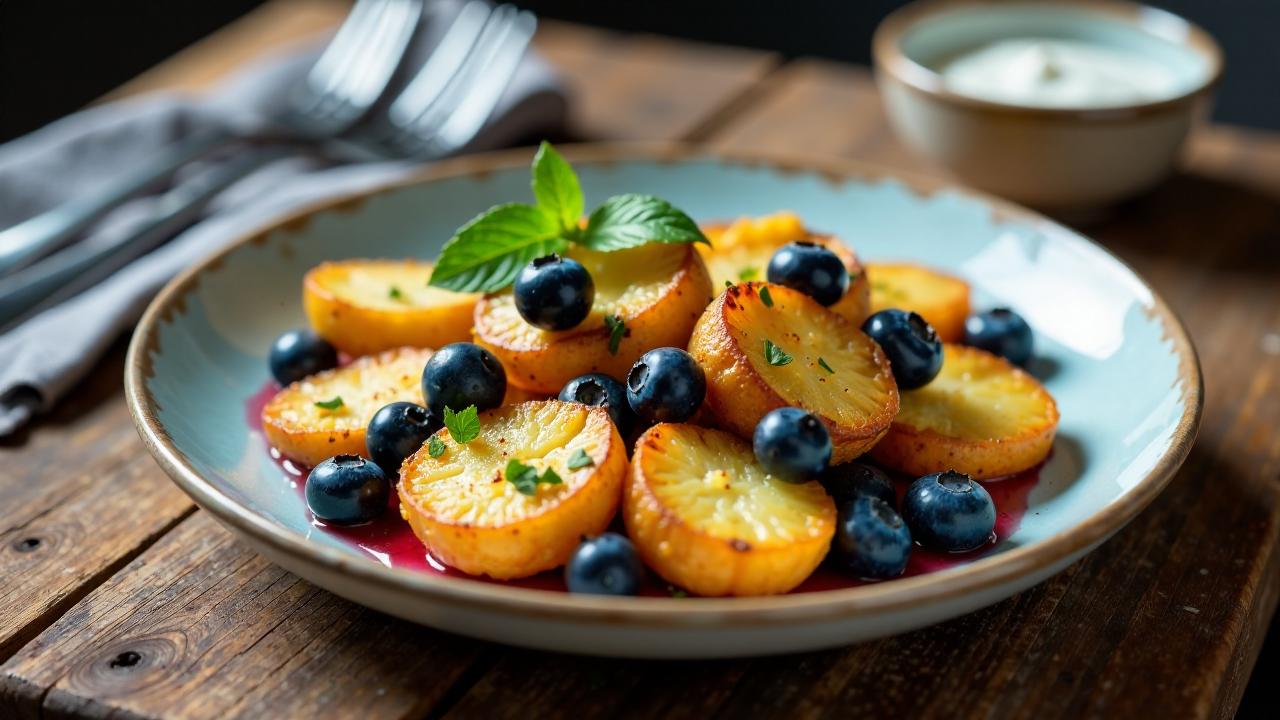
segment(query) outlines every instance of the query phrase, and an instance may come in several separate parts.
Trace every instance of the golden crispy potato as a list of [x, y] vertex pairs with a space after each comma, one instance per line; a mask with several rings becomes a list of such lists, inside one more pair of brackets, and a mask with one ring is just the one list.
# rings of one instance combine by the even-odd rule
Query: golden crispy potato
[[809, 241], [828, 248], [841, 258], [851, 276], [850, 286], [843, 298], [829, 308], [859, 327], [870, 311], [870, 285], [865, 272], [855, 253], [835, 236], [811, 233], [793, 212], [781, 212], [756, 218], [742, 218], [730, 224], [704, 226], [703, 231], [711, 241], [711, 246], [698, 245], [715, 288], [723, 287], [726, 281], [734, 283], [756, 280], [765, 281], [768, 264], [774, 252], [785, 244], [796, 241]]
[[803, 582], [819, 564], [827, 552], [835, 528], [836, 510], [833, 502], [817, 481], [794, 485], [771, 476], [757, 462], [750, 444], [728, 433], [686, 424], [660, 424], [647, 431], [637, 442], [632, 465], [624, 487], [623, 516], [628, 533], [645, 562], [664, 579], [701, 596], [740, 596], [785, 593]]
[[866, 271], [871, 287], [871, 312], [895, 308], [916, 312], [932, 325], [943, 342], [960, 342], [964, 336], [964, 324], [970, 312], [970, 286], [959, 278], [931, 269], [911, 264], [869, 263]]
[[[802, 407], [820, 418], [830, 432], [833, 448], [832, 463], [848, 462], [863, 453], [884, 435], [898, 409], [898, 391], [887, 359], [879, 346], [851, 323], [800, 292], [774, 284], [748, 283], [729, 288], [706, 309], [690, 340], [689, 350], [707, 376], [707, 403], [719, 426], [750, 439], [759, 420], [772, 409], [787, 406]], [[767, 347], [775, 348], [773, 363], [769, 359]], [[762, 299], [766, 286], [772, 306]], [[776, 350], [786, 354], [790, 361], [776, 354]]]
[[[268, 442], [288, 458], [313, 466], [330, 457], [340, 454], [368, 456], [365, 441], [366, 428], [373, 415], [386, 404], [397, 401], [407, 401], [422, 404], [421, 375], [431, 351], [411, 348], [403, 348], [361, 358], [343, 367], [318, 373], [281, 389], [262, 409], [262, 427]], [[331, 410], [316, 404], [341, 398], [341, 405]]]
[[[511, 291], [486, 296], [475, 308], [475, 342], [489, 350], [504, 364], [509, 383], [535, 392], [556, 393], [572, 378], [595, 371], [622, 378], [643, 353], [658, 346], [684, 346], [696, 321], [712, 295], [710, 281], [699, 254], [689, 246], [653, 244], [634, 249], [604, 254], [575, 246], [566, 255], [584, 264], [595, 283], [595, 299], [591, 313], [578, 328], [556, 332], [542, 330], [526, 323], [516, 310]], [[617, 316], [625, 323], [625, 332], [614, 352], [610, 352], [610, 330], [605, 318]]]
[[434, 264], [412, 260], [346, 260], [322, 263], [307, 273], [303, 283], [304, 308], [313, 329], [340, 350], [358, 356], [404, 346], [427, 348], [438, 348], [453, 342], [469, 341], [474, 309], [480, 295], [459, 293], [427, 286]]
[[978, 479], [1001, 477], [1028, 469], [1043, 461], [1051, 450], [1059, 416], [1055, 401], [1036, 379], [999, 357], [979, 349], [946, 344], [942, 372], [925, 387], [901, 393], [901, 410], [884, 439], [872, 449], [871, 456], [887, 467], [915, 476], [954, 469]]
[[[404, 462], [399, 487], [402, 514], [432, 555], [444, 563], [467, 573], [505, 579], [524, 577], [560, 566], [568, 560], [584, 536], [603, 532], [617, 511], [627, 463], [625, 447], [606, 410], [557, 400], [527, 402], [480, 413], [480, 436], [464, 445], [457, 444], [444, 429], [437, 435], [447, 447], [439, 457], [431, 458], [428, 444]], [[539, 476], [550, 469], [563, 480], [558, 484], [537, 483], [532, 495], [522, 494], [506, 477], [507, 465], [513, 458], [535, 469]], [[593, 464], [572, 470], [568, 463], [581, 449]]]

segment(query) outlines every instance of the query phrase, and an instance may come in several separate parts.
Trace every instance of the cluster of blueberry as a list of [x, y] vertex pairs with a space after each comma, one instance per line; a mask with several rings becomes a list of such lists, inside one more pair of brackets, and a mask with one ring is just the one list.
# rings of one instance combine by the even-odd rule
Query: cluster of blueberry
[[[856, 463], [828, 468], [833, 448], [827, 429], [817, 417], [799, 408], [783, 407], [769, 413], [758, 423], [751, 441], [758, 461], [772, 475], [792, 483], [820, 479], [841, 509], [833, 554], [860, 577], [888, 578], [903, 572], [914, 540], [928, 548], [950, 552], [970, 551], [986, 543], [993, 532], [996, 511], [988, 492], [967, 476], [950, 471], [921, 477], [910, 486], [899, 509], [893, 483], [878, 468]], [[473, 343], [455, 343], [439, 349], [426, 364], [421, 380], [426, 406], [405, 402], [390, 403], [374, 415], [366, 431], [370, 461], [356, 455], [341, 455], [320, 463], [306, 479], [306, 502], [317, 519], [339, 525], [369, 522], [387, 509], [392, 479], [404, 461], [443, 426], [444, 410], [474, 406], [481, 411], [501, 405], [508, 381], [500, 360]], [[687, 421], [700, 409], [707, 388], [703, 371], [685, 350], [665, 346], [648, 351], [633, 366], [623, 383], [605, 374], [588, 374], [569, 381], [558, 398], [606, 409], [624, 436], [645, 424]], [[553, 255], [534, 260], [520, 272], [513, 289], [518, 312], [529, 324], [548, 330], [568, 330], [586, 319], [594, 300], [594, 283], [586, 268], [574, 260]], [[869, 317], [862, 328], [886, 353], [899, 388], [910, 389], [926, 385], [942, 369], [942, 344], [932, 327], [915, 313], [886, 309]], [[635, 594], [644, 571], [632, 542], [614, 532], [585, 540], [565, 568], [570, 591], [603, 594]], [[802, 291], [828, 307], [841, 299], [849, 287], [849, 276], [840, 258], [815, 243], [795, 242], [777, 250], [767, 268], [768, 281]], [[282, 386], [338, 365], [335, 348], [308, 329], [283, 334], [272, 347], [269, 365]], [[1010, 311], [1000, 309], [968, 318], [966, 342], [1024, 364], [1031, 355], [1031, 332], [1025, 321]]]

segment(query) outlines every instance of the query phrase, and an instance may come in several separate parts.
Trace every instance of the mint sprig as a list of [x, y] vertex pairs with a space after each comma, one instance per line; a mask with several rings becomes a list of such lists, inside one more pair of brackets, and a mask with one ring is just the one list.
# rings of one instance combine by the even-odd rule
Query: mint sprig
[[481, 428], [476, 406], [472, 405], [459, 412], [455, 412], [449, 407], [444, 408], [444, 424], [453, 440], [461, 444], [465, 444], [475, 439], [479, 434]]
[[542, 142], [532, 164], [532, 187], [536, 205], [513, 203], [494, 206], [461, 227], [444, 246], [428, 284], [460, 292], [496, 292], [511, 284], [520, 270], [533, 259], [554, 253], [564, 253], [572, 242], [603, 253], [637, 247], [651, 242], [668, 243], [708, 242], [693, 220], [666, 201], [650, 195], [628, 194], [611, 197], [591, 214], [585, 230], [579, 224], [585, 205], [579, 179], [571, 166], [550, 144]]
[[429, 456], [433, 458], [437, 458], [444, 454], [446, 450], [446, 446], [442, 440], [437, 436], [433, 435], [428, 441], [427, 448]]

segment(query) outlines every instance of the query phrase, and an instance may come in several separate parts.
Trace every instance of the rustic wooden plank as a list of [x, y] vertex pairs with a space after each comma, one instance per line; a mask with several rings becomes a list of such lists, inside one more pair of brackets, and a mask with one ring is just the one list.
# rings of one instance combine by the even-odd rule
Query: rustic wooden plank
[[[1053, 579], [1002, 604], [933, 628], [851, 648], [785, 658], [693, 664], [628, 663], [516, 653], [505, 655], [453, 708], [458, 717], [513, 717], [529, 713], [586, 717], [696, 715], [818, 717], [878, 716], [931, 717], [1230, 716], [1237, 705], [1276, 603], [1280, 561], [1277, 557], [1280, 404], [1274, 401], [1280, 380], [1280, 254], [1272, 245], [1280, 232], [1280, 143], [1272, 136], [1213, 127], [1195, 138], [1185, 170], [1149, 196], [1118, 209], [1107, 221], [1087, 229], [1141, 271], [1183, 317], [1200, 350], [1208, 387], [1201, 438], [1182, 472], [1154, 505], [1100, 550]], [[788, 66], [772, 79], [760, 102], [710, 140], [715, 146], [813, 155], [842, 155], [919, 173], [938, 173], [894, 141], [866, 70], [807, 60]]]
[[195, 507], [145, 456], [119, 394], [124, 349], [122, 344], [111, 353], [101, 369], [72, 392], [70, 398], [37, 429], [0, 446], [0, 465], [5, 468], [0, 486], [0, 578], [0, 603], [8, 610], [0, 615], [0, 659], [7, 657], [118, 568]]
[[[69, 485], [53, 460], [73, 441], [87, 447], [79, 459], [87, 479], [112, 467], [136, 476], [137, 489], [161, 498], [144, 510], [155, 529], [129, 528], [140, 538], [115, 555], [83, 547], [97, 539], [84, 532], [59, 544], [58, 563], [44, 563], [41, 573], [75, 570], [62, 584], [25, 583], [4, 597], [17, 605], [48, 597], [36, 623], [14, 617], [9, 651], [50, 623], [77, 599], [83, 599], [0, 669], [0, 715], [104, 715], [208, 717], [314, 713], [336, 717], [371, 711], [385, 717], [420, 716], [460, 677], [459, 689], [466, 689], [487, 665], [472, 663], [485, 649], [477, 643], [464, 643], [357, 608], [272, 567], [234, 542], [200, 512], [183, 521], [191, 505], [165, 480], [137, 441], [118, 393], [122, 357], [117, 353], [89, 382], [100, 389], [93, 405], [66, 416], [82, 436], [70, 441], [55, 421], [40, 424], [6, 459], [49, 487], [18, 505], [0, 508], [5, 525], [24, 527], [43, 509], [77, 497], [74, 509], [112, 518], [111, 523], [137, 522], [137, 504], [115, 484]], [[580, 103], [575, 106], [574, 129], [585, 136], [611, 129], [610, 138], [672, 140], [712, 128], [723, 105], [743, 95], [776, 61], [766, 53], [716, 50], [652, 38], [629, 38], [545, 22], [536, 43], [562, 71]], [[127, 86], [121, 93], [158, 89], [199, 90], [282, 41], [321, 31], [342, 17], [340, 3], [279, 0]], [[146, 550], [158, 531], [181, 520], [177, 529]], [[131, 559], [108, 583], [92, 589]]]
[[35, 715], [27, 697], [35, 691], [43, 695], [42, 713], [55, 717], [102, 716], [218, 718], [272, 716], [287, 707], [291, 716], [348, 717], [357, 710], [381, 718], [419, 714], [445, 693], [484, 648], [482, 644], [421, 628], [346, 602], [283, 571], [239, 543], [204, 512], [191, 516], [11, 659], [0, 682], [0, 716]]

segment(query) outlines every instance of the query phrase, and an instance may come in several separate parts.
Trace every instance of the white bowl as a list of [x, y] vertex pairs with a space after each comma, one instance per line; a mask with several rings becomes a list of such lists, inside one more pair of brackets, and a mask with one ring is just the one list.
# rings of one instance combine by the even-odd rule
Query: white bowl
[[[980, 0], [921, 0], [892, 13], [877, 30], [873, 42], [876, 76], [892, 125], [907, 145], [947, 169], [965, 184], [1047, 211], [1077, 211], [1109, 205], [1151, 188], [1171, 171], [1194, 120], [1203, 113], [1222, 68], [1221, 50], [1207, 33], [1176, 15], [1139, 4], [1109, 0], [1079, 0], [1063, 3], [1025, 2], [984, 2]], [[1161, 61], [1178, 75], [1181, 93], [1155, 101], [1099, 108], [1064, 108], [1006, 104], [959, 94], [947, 88], [937, 67], [958, 53], [1003, 38], [1030, 36], [1075, 39], [1138, 52]]]

